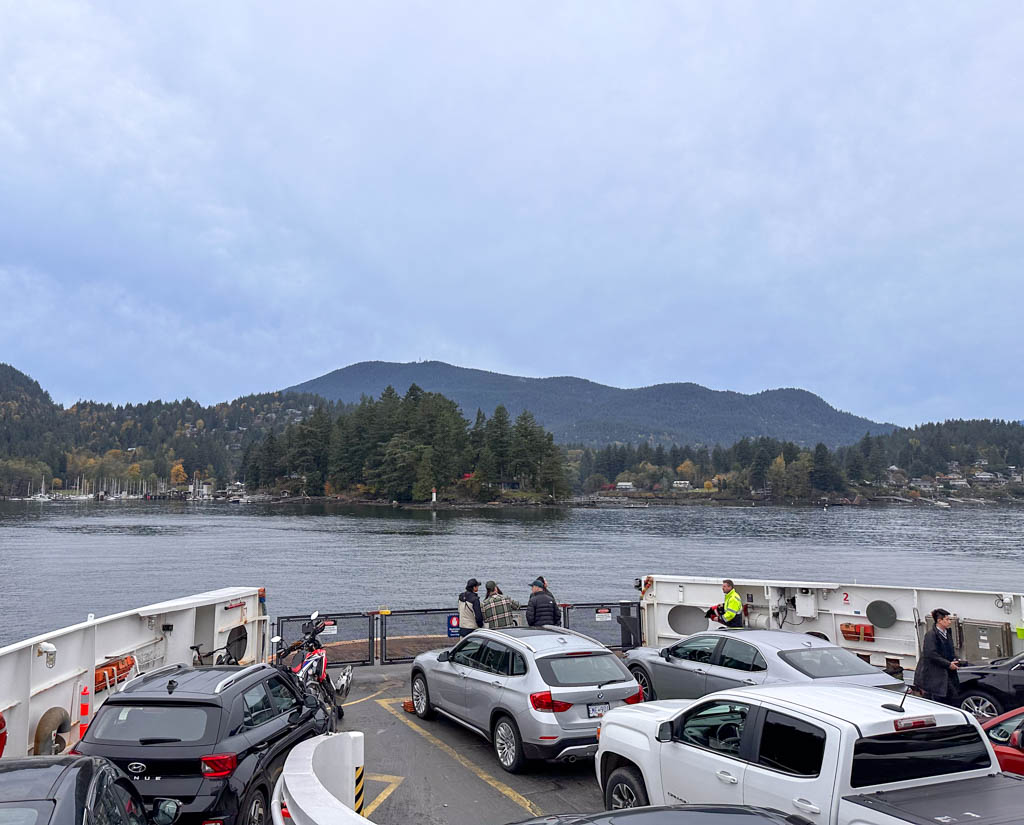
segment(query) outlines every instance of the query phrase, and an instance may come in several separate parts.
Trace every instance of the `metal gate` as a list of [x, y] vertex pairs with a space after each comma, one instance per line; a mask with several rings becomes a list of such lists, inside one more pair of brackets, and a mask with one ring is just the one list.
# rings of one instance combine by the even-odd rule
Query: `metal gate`
[[451, 646], [457, 642], [458, 637], [457, 628], [454, 636], [449, 636], [449, 616], [457, 616], [457, 609], [437, 608], [415, 610], [380, 611], [380, 664], [391, 664], [411, 661], [422, 652]]
[[624, 650], [637, 646], [638, 642], [634, 638], [633, 624], [637, 621], [633, 611], [637, 603], [630, 601], [615, 601], [563, 605], [563, 626], [592, 637], [612, 650]]
[[[375, 658], [375, 616], [371, 613], [357, 612], [323, 613], [318, 617], [330, 623], [320, 635], [320, 639], [327, 653], [328, 667], [350, 664], [355, 665], [373, 665]], [[299, 616], [282, 616], [277, 618], [276, 627], [276, 634], [282, 638], [285, 647], [305, 636], [301, 627], [310, 620], [308, 614]]]

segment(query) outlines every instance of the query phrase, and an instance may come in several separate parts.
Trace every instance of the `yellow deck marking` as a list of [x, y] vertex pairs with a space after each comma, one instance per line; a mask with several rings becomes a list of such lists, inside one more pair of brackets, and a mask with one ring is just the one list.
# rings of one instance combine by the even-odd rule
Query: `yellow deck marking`
[[388, 784], [366, 807], [362, 815], [367, 818], [397, 789], [404, 780], [405, 777], [392, 775], [378, 774], [371, 773], [365, 775], [366, 781], [380, 782], [384, 782]]
[[344, 703], [343, 703], [342, 707], [346, 707], [366, 701], [375, 697], [388, 690], [394, 686], [387, 686], [373, 693], [359, 699]]
[[404, 700], [398, 699], [378, 699], [375, 701], [402, 722], [422, 736], [433, 745], [469, 770], [487, 784], [518, 805], [522, 807], [535, 816], [542, 816], [543, 812], [539, 807], [509, 786], [494, 777], [475, 764], [419, 725], [406, 718], [405, 712], [394, 707]]

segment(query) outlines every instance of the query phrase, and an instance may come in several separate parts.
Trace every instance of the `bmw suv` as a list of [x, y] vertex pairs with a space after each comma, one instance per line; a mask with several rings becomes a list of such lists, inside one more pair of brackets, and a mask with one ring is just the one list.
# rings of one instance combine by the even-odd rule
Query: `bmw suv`
[[177, 664], [146, 673], [126, 683], [99, 708], [82, 741], [74, 749], [80, 753], [107, 757], [128, 775], [148, 805], [158, 798], [174, 798], [182, 803], [179, 823], [216, 823], [220, 825], [263, 825], [268, 819], [268, 800], [290, 749], [299, 742], [326, 731], [328, 716], [314, 697], [304, 697], [283, 673], [270, 665], [195, 667]]
[[595, 754], [600, 719], [610, 708], [642, 701], [642, 692], [635, 679], [615, 654], [597, 641], [563, 627], [538, 627], [476, 630], [452, 649], [428, 652], [416, 657], [412, 665], [411, 686], [413, 709], [424, 720], [436, 711], [466, 726], [491, 742], [499, 764], [508, 772], [519, 772], [528, 759], [556, 759], [572, 761]]

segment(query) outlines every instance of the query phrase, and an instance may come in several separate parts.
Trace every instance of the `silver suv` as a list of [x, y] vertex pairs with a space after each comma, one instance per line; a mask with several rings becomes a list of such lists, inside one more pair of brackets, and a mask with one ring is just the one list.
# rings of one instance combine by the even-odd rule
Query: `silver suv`
[[642, 701], [642, 692], [633, 676], [615, 654], [595, 640], [567, 629], [549, 626], [536, 628], [480, 629], [463, 639], [454, 648], [423, 653], [412, 663], [411, 688], [413, 707], [420, 718], [427, 719], [436, 711], [473, 730], [492, 743], [498, 761], [507, 772], [519, 772], [528, 759], [556, 759], [572, 761], [596, 753], [598, 727], [602, 716], [611, 708]]

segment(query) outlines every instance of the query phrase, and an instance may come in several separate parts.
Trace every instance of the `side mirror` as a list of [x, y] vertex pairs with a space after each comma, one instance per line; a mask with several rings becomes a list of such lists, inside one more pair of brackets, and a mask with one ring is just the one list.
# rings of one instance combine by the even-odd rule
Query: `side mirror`
[[450, 660], [450, 651], [445, 650], [440, 653], [437, 660], [440, 662], [446, 662]]
[[669, 648], [664, 648], [659, 651], [659, 656], [667, 661], [671, 658], [671, 653]]
[[152, 820], [155, 825], [171, 825], [178, 819], [183, 804], [178, 800], [174, 799], [158, 798], [154, 803]]
[[310, 709], [315, 709], [319, 707], [320, 703], [314, 695], [310, 694], [305, 694], [303, 698], [303, 706]]
[[664, 722], [659, 725], [655, 740], [663, 743], [672, 741], [672, 722]]

